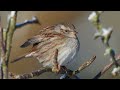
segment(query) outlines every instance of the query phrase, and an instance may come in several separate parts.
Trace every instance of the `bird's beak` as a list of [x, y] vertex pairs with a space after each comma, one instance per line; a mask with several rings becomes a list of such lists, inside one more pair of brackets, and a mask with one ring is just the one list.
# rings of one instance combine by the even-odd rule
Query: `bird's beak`
[[76, 34], [79, 32], [73, 31], [72, 30], [70, 37], [72, 37], [76, 38]]
[[78, 34], [78, 32], [76, 31], [72, 31], [73, 34]]

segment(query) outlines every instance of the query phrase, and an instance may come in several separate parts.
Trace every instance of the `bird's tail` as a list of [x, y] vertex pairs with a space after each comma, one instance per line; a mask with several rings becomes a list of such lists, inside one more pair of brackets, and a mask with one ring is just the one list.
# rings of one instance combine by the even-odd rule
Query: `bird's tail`
[[14, 63], [23, 59], [27, 57], [26, 56], [29, 54], [24, 54], [26, 55], [23, 55], [10, 62], [10, 63]]

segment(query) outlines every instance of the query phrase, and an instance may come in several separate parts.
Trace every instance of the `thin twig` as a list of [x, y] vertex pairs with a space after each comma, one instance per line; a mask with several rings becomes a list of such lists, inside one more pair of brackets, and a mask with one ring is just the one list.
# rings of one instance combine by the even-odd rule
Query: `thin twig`
[[5, 54], [5, 47], [3, 37], [3, 30], [1, 24], [1, 19], [0, 22], [0, 40], [1, 52]]
[[38, 76], [46, 72], [52, 72], [52, 69], [50, 68], [40, 68], [42, 69], [38, 70], [32, 72], [28, 74], [18, 75], [12, 74], [14, 73], [9, 73], [10, 77], [12, 77], [14, 79], [27, 79], [32, 78], [36, 76]]
[[11, 11], [11, 14], [9, 16], [7, 29], [4, 34], [6, 36], [3, 36], [4, 38], [3, 42], [4, 40], [5, 42], [5, 50], [6, 50], [2, 64], [3, 75], [3, 79], [8, 79], [8, 64], [11, 50], [12, 44], [12, 40], [15, 29], [17, 15], [17, 11]]
[[[11, 13], [10, 22], [9, 31], [8, 29], [7, 37], [6, 50], [7, 50], [6, 55], [6, 61], [9, 62], [9, 58], [11, 50], [12, 44], [12, 40], [15, 29], [17, 16], [17, 11], [12, 11]], [[13, 15], [12, 16], [12, 14], [13, 14]]]
[[66, 68], [64, 69], [68, 72], [63, 76], [62, 77], [61, 79], [71, 79], [72, 77], [76, 77], [76, 79], [80, 79], [75, 75], [79, 73], [80, 73], [80, 72], [88, 67], [95, 61], [96, 57], [97, 56], [93, 56], [93, 57], [81, 65], [80, 66], [77, 70], [73, 71]]
[[53, 63], [52, 71], [56, 73], [59, 72], [59, 68], [58, 59], [58, 49], [56, 49], [55, 52]]
[[5, 49], [3, 37], [3, 30], [1, 24], [1, 17], [0, 19], [0, 43], [1, 49], [0, 47], [1, 52], [0, 53], [1, 54], [0, 57], [1, 55], [0, 62], [0, 78], [2, 79], [4, 74], [2, 73], [4, 72], [3, 68], [4, 64], [3, 63], [5, 60]]
[[[113, 62], [111, 62], [103, 68], [93, 79], [99, 79], [102, 75], [106, 74], [104, 73], [106, 72], [116, 63]], [[116, 58], [116, 61], [119, 62], [120, 60], [120, 56], [119, 54]]]
[[95, 61], [96, 57], [97, 56], [93, 56], [92, 58], [81, 65], [78, 69], [79, 70], [74, 71], [74, 74], [81, 73], [79, 72], [87, 68], [88, 67]]
[[26, 20], [22, 23], [17, 23], [16, 25], [16, 29], [19, 28], [20, 28], [26, 25], [31, 24], [40, 24], [40, 23], [37, 17], [33, 17], [32, 20]]

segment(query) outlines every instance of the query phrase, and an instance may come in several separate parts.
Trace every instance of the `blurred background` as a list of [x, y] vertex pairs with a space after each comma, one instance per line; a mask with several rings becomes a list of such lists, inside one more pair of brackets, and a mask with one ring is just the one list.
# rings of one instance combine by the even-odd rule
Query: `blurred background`
[[[82, 79], [90, 79], [94, 77], [102, 68], [110, 62], [110, 57], [108, 56], [104, 57], [105, 48], [101, 42], [101, 40], [100, 39], [96, 40], [93, 40], [94, 32], [95, 34], [95, 29], [93, 25], [88, 21], [88, 17], [92, 11], [19, 11], [18, 14], [17, 22], [22, 22], [27, 19], [29, 20], [30, 19], [31, 20], [33, 16], [37, 16], [39, 20], [41, 23], [41, 25], [31, 24], [33, 25], [28, 25], [16, 30], [14, 36], [13, 40], [11, 56], [10, 60], [12, 60], [19, 56], [20, 56], [26, 53], [30, 50], [31, 47], [25, 48], [26, 49], [21, 49], [20, 46], [22, 44], [29, 38], [30, 38], [38, 33], [40, 29], [49, 25], [51, 25], [62, 22], [69, 22], [74, 24], [76, 28], [76, 31], [78, 31], [78, 37], [80, 41], [80, 50], [78, 55], [76, 58], [76, 62], [73, 63], [68, 67], [73, 70], [76, 69], [83, 63], [89, 59], [94, 55], [98, 56], [97, 57], [93, 64], [84, 70], [79, 73], [78, 76]], [[107, 28], [112, 26], [114, 29], [114, 33], [113, 31], [112, 37], [110, 41], [110, 45], [113, 47], [116, 52], [116, 54], [120, 53], [120, 45], [119, 47], [120, 41], [119, 43], [120, 35], [120, 26], [119, 24], [120, 20], [119, 15], [120, 17], [120, 12], [118, 11], [107, 11], [103, 13], [101, 18], [102, 20], [103, 25]], [[14, 73], [17, 74], [29, 73], [30, 72], [36, 70], [38, 70], [41, 66], [36, 59], [32, 58], [28, 58], [30, 59], [25, 59], [19, 62], [13, 64], [9, 64], [9, 70]], [[56, 79], [60, 77], [60, 75], [57, 75], [52, 73], [48, 73], [46, 72], [38, 77], [38, 78], [43, 79]], [[3, 27], [6, 27], [7, 21], [7, 17], [10, 12], [11, 11], [0, 11], [0, 15], [2, 20], [2, 23]], [[120, 77], [113, 77], [111, 74], [111, 70], [109, 70], [100, 78], [105, 79], [117, 79]]]

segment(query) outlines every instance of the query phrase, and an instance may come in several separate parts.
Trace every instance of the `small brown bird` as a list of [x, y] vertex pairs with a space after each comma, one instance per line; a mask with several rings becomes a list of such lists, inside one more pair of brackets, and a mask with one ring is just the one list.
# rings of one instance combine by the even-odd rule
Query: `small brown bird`
[[52, 68], [53, 72], [58, 72], [60, 71], [62, 66], [68, 67], [66, 66], [70, 64], [69, 63], [73, 61], [79, 50], [80, 44], [78, 39], [76, 35], [77, 31], [76, 33], [74, 25], [66, 23], [61, 23], [59, 24], [58, 24], [45, 28], [41, 30], [40, 30], [39, 34], [29, 39], [23, 44], [22, 43], [21, 48], [24, 48], [28, 46], [33, 45], [31, 52], [13, 61], [12, 62], [12, 63], [18, 61], [23, 58], [32, 57], [37, 58], [40, 63], [42, 63], [43, 67], [47, 67]]

